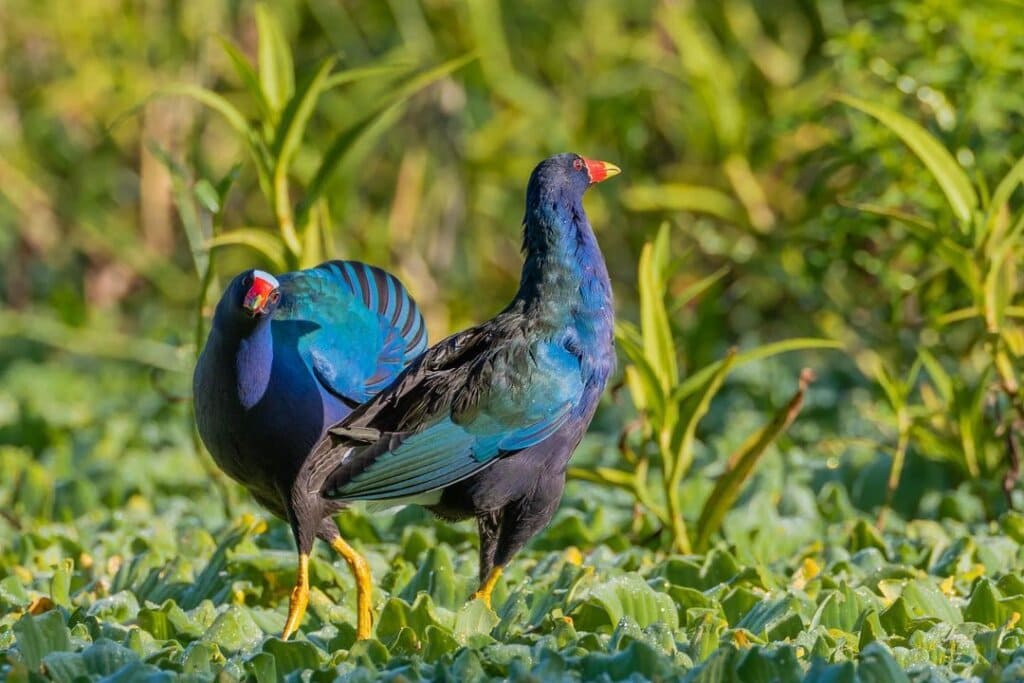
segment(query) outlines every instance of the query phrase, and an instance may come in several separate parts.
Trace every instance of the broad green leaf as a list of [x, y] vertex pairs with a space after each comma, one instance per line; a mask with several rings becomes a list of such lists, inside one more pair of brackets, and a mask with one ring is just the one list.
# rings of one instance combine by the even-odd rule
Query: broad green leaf
[[428, 551], [411, 581], [398, 592], [398, 596], [410, 603], [417, 601], [419, 593], [426, 593], [432, 599], [433, 603], [448, 609], [455, 609], [462, 605], [468, 592], [461, 576], [457, 577], [454, 571], [452, 554], [447, 545], [438, 545]]
[[900, 595], [905, 602], [910, 613], [916, 617], [930, 617], [953, 624], [960, 624], [963, 620], [960, 611], [953, 606], [948, 597], [943, 594], [935, 583], [929, 580], [922, 579], [908, 582]]
[[809, 629], [820, 624], [831, 629], [838, 629], [852, 633], [863, 611], [869, 607], [857, 592], [844, 582], [838, 589], [826, 591], [819, 597], [818, 608], [810, 622]]
[[387, 600], [380, 612], [376, 627], [377, 637], [387, 644], [399, 636], [402, 628], [409, 628], [419, 638], [423, 637], [428, 626], [434, 626], [445, 630], [450, 633], [454, 625], [454, 615], [450, 612], [437, 608], [427, 593], [419, 593], [411, 605], [402, 599], [394, 597]]
[[869, 644], [860, 655], [858, 673], [860, 680], [876, 683], [910, 683], [910, 679], [897, 663], [889, 649], [883, 643], [875, 641]]
[[255, 15], [258, 33], [258, 70], [262, 91], [272, 112], [279, 114], [294, 93], [294, 69], [291, 51], [281, 30], [279, 22], [273, 17], [265, 4], [260, 3], [255, 6]]
[[490, 634], [491, 630], [496, 626], [499, 620], [498, 616], [480, 600], [470, 600], [456, 613], [453, 630], [454, 636], [458, 642], [465, 644], [471, 637]]
[[1003, 625], [1010, 617], [1010, 613], [1002, 601], [1002, 597], [998, 589], [988, 577], [981, 577], [970, 594], [967, 604], [962, 609], [964, 621], [975, 622], [987, 625], [994, 628]]
[[661, 621], [673, 629], [678, 627], [678, 615], [674, 604], [667, 594], [655, 591], [638, 574], [629, 573], [592, 587], [586, 593], [581, 604], [572, 613], [577, 629], [611, 632], [623, 617], [629, 617], [642, 627]]
[[245, 663], [245, 671], [254, 678], [257, 683], [276, 683], [280, 680], [277, 671], [276, 658], [268, 652], [259, 652], [248, 659]]
[[231, 606], [219, 616], [203, 635], [203, 639], [216, 644], [222, 651], [233, 652], [248, 650], [256, 646], [264, 636], [263, 632], [256, 624], [246, 609], [236, 606]]
[[955, 215], [959, 220], [964, 231], [968, 230], [974, 209], [978, 206], [978, 197], [967, 175], [948, 151], [920, 125], [901, 114], [874, 103], [845, 95], [839, 95], [838, 100], [875, 118], [901, 138], [906, 145], [917, 155], [940, 185]]
[[68, 651], [72, 649], [69, 631], [63, 614], [58, 610], [52, 610], [37, 616], [23, 615], [12, 627], [15, 634], [18, 649], [29, 668], [38, 669], [43, 657], [52, 652]]
[[52, 652], [43, 657], [42, 665], [45, 669], [48, 678], [59, 683], [73, 683], [78, 680], [89, 680], [89, 672], [86, 666], [85, 661], [81, 653], [63, 652]]
[[311, 642], [298, 640], [284, 641], [272, 636], [263, 643], [262, 652], [269, 654], [275, 659], [277, 672], [299, 672], [309, 669], [317, 669], [322, 665], [325, 654]]
[[92, 675], [105, 676], [110, 676], [123, 667], [139, 660], [139, 655], [130, 649], [107, 638], [101, 638], [82, 652], [83, 660], [87, 671]]

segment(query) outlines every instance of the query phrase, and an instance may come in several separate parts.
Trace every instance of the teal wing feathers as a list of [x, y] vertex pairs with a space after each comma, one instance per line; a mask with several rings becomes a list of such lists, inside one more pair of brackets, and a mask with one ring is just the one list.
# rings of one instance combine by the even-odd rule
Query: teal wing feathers
[[280, 276], [282, 300], [274, 314], [275, 335], [290, 336], [305, 364], [327, 390], [353, 404], [365, 402], [393, 381], [408, 363], [427, 348], [426, 327], [418, 307], [399, 280], [385, 271], [360, 262], [348, 261], [330, 261], [314, 268]]
[[[486, 468], [498, 458], [544, 441], [566, 423], [584, 390], [577, 357], [553, 341], [528, 344], [523, 340], [497, 345], [456, 337], [430, 350], [388, 389], [331, 431], [326, 442], [330, 457], [338, 463], [322, 489], [327, 497], [346, 501], [365, 500], [379, 501], [417, 495], [448, 486]], [[414, 421], [393, 422], [393, 415], [415, 416]], [[463, 334], [481, 334], [478, 329]]]

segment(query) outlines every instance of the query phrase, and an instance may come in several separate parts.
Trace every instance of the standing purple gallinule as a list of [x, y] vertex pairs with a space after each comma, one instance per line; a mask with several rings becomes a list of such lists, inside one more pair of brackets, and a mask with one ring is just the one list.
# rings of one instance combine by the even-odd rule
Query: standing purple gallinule
[[[321, 515], [309, 529], [310, 519], [299, 514], [292, 498], [293, 485], [304, 461], [328, 428], [391, 383], [406, 365], [428, 347], [425, 324], [415, 303], [395, 276], [360, 262], [331, 261], [311, 269], [275, 276], [259, 270], [244, 271], [231, 281], [215, 309], [211, 330], [194, 372], [195, 413], [200, 436], [222, 470], [246, 487], [260, 504], [289, 523], [299, 539], [299, 528], [324, 540], [343, 556], [357, 580], [357, 636], [367, 638], [371, 630], [369, 570], [365, 560], [342, 539], [334, 523]], [[293, 594], [283, 636], [287, 639], [297, 627], [308, 596], [307, 590]], [[309, 544], [300, 544], [303, 549], [298, 570], [301, 585], [307, 584]]]
[[[533, 172], [527, 188], [523, 249], [526, 255], [519, 290], [512, 302], [493, 319], [445, 339], [417, 358], [387, 387], [330, 429], [300, 469], [290, 494], [300, 557], [304, 563], [326, 517], [357, 500], [419, 504], [448, 520], [476, 518], [480, 538], [480, 587], [474, 596], [490, 604], [490, 594], [504, 567], [518, 550], [551, 520], [563, 493], [567, 464], [591, 420], [614, 363], [612, 291], [605, 263], [582, 205], [583, 194], [592, 185], [620, 172], [614, 165], [573, 154], [560, 154], [543, 161]], [[291, 614], [301, 616], [309, 577], [300, 573]]]

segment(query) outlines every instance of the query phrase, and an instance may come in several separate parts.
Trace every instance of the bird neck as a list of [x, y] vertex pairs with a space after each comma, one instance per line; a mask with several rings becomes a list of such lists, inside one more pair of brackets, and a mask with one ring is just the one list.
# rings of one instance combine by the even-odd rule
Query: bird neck
[[254, 320], [240, 319], [233, 315], [229, 320], [219, 324], [216, 316], [213, 324], [208, 345], [221, 359], [222, 367], [232, 369], [238, 397], [244, 408], [248, 410], [260, 401], [269, 385], [274, 357], [273, 340], [270, 317], [262, 316]]
[[515, 301], [532, 317], [564, 325], [568, 318], [596, 317], [592, 322], [605, 324], [611, 330], [611, 285], [606, 266], [597, 241], [580, 201], [546, 201], [543, 197], [528, 209], [525, 221], [524, 242], [525, 259], [519, 289]]

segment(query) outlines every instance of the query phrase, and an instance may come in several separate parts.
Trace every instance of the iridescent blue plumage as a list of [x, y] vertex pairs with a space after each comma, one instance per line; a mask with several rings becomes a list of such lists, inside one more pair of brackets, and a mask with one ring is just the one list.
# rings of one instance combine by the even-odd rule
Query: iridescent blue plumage
[[[296, 472], [325, 429], [389, 384], [427, 345], [425, 326], [417, 307], [399, 281], [383, 271], [359, 262], [332, 261], [308, 270], [284, 274], [276, 278], [260, 271], [246, 271], [231, 282], [217, 307], [209, 336], [194, 373], [196, 420], [204, 442], [222, 469], [249, 489], [261, 503], [280, 516], [291, 519], [289, 492]], [[256, 311], [245, 308], [253, 302], [261, 307]]]
[[540, 163], [528, 184], [524, 236], [525, 261], [519, 291], [509, 306], [493, 319], [441, 341], [417, 359], [391, 385], [335, 426], [311, 455], [298, 478], [293, 496], [315, 509], [317, 502], [334, 504], [360, 500], [418, 502], [447, 518], [477, 517], [481, 537], [481, 579], [487, 587], [492, 568], [503, 566], [526, 541], [549, 521], [562, 495], [567, 461], [587, 429], [614, 363], [611, 287], [604, 261], [581, 203], [589, 185], [619, 171], [613, 166], [565, 153]]

